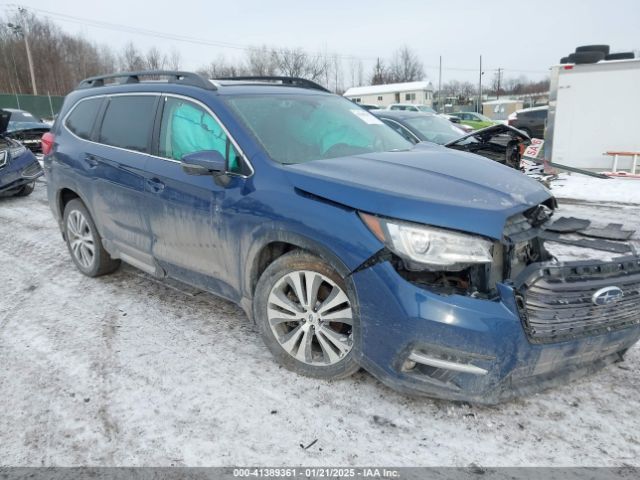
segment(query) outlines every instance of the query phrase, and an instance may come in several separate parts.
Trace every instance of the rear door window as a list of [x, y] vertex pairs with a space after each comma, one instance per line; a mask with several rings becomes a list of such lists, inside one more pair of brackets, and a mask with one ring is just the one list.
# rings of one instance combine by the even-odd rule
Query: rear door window
[[145, 153], [149, 153], [149, 146], [158, 97], [153, 95], [139, 96], [117, 96], [110, 98], [105, 112], [100, 131], [99, 142], [112, 146]]
[[94, 98], [91, 99], [80, 101], [75, 107], [67, 118], [65, 124], [68, 129], [77, 136], [86, 140], [90, 139], [93, 128], [98, 112], [103, 101], [103, 98]]

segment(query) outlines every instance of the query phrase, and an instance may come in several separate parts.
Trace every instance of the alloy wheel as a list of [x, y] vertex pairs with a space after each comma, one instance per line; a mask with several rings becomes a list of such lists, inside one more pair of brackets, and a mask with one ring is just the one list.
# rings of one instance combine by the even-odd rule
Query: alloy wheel
[[333, 365], [344, 359], [353, 346], [353, 312], [347, 295], [335, 282], [326, 276], [314, 271], [303, 270], [288, 273], [276, 282], [268, 297], [267, 315], [270, 328], [281, 347], [291, 356], [308, 365], [321, 366]]
[[83, 214], [79, 210], [74, 210], [69, 213], [67, 220], [66, 231], [69, 244], [72, 254], [80, 266], [88, 270], [93, 264], [95, 256], [95, 241], [87, 220]]

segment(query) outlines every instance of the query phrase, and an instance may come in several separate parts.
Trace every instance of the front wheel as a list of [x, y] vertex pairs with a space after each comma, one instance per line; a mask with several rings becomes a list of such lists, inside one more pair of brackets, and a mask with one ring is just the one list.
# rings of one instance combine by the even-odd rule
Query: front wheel
[[280, 364], [297, 373], [307, 376], [325, 379], [337, 379], [346, 377], [356, 372], [360, 368], [354, 357], [354, 348], [358, 338], [359, 323], [344, 281], [332, 267], [318, 257], [302, 251], [295, 251], [278, 258], [266, 269], [258, 282], [254, 297], [254, 316], [267, 346]]

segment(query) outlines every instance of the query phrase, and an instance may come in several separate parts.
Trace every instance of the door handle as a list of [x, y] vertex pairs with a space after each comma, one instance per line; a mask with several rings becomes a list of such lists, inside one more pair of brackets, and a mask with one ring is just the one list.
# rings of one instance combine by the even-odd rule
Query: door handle
[[96, 156], [90, 154], [86, 154], [85, 157], [85, 161], [89, 167], [90, 168], [95, 168], [99, 165], [99, 161]]
[[147, 179], [146, 183], [152, 192], [157, 193], [161, 192], [165, 187], [165, 185], [163, 182], [156, 178], [150, 178], [152, 179]]

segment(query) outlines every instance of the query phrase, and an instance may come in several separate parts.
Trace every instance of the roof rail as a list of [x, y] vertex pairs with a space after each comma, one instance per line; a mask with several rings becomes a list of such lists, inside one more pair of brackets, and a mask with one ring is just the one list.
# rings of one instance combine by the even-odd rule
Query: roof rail
[[329, 90], [315, 82], [310, 80], [298, 77], [276, 76], [235, 76], [231, 77], [220, 77], [215, 80], [233, 80], [246, 81], [269, 82], [279, 82], [283, 85], [318, 90], [325, 92], [331, 93]]
[[113, 82], [116, 84], [133, 84], [141, 82], [140, 77], [168, 77], [168, 82], [199, 87], [210, 90], [216, 90], [216, 87], [209, 81], [196, 73], [180, 71], [154, 70], [148, 71], [123, 72], [86, 78], [78, 84], [77, 89], [81, 89], [104, 86], [107, 79], [116, 79], [123, 78], [123, 81]]

